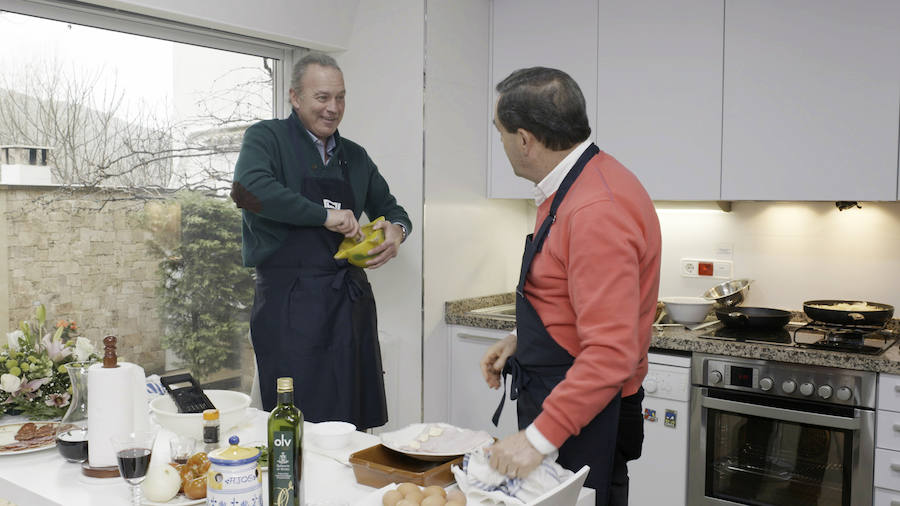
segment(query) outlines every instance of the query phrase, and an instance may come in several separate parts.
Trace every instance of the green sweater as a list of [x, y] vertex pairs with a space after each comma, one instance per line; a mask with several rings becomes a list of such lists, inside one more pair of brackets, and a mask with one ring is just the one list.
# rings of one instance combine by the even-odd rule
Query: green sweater
[[[336, 145], [334, 155], [324, 165], [315, 145], [301, 123], [301, 146], [296, 150], [290, 145], [293, 141], [289, 121], [300, 122], [295, 112], [289, 118], [260, 121], [245, 131], [241, 150], [235, 168], [234, 179], [262, 203], [258, 214], [242, 209], [242, 253], [244, 266], [257, 266], [278, 249], [293, 226], [323, 226], [326, 218], [326, 210], [321, 203], [311, 201], [300, 194], [303, 177], [341, 179], [339, 160], [342, 155], [348, 164], [348, 176], [357, 205], [353, 212], [358, 220], [363, 211], [370, 220], [383, 215], [388, 222], [403, 224], [411, 234], [412, 226], [407, 213], [390, 192], [388, 185], [363, 147], [335, 133]], [[295, 155], [296, 151], [300, 151], [300, 160]]]

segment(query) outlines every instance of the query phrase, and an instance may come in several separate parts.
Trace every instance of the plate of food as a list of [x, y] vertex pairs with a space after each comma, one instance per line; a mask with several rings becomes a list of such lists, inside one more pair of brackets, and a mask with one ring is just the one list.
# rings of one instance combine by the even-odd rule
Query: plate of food
[[23, 422], [0, 425], [0, 455], [15, 455], [45, 450], [56, 446], [55, 437], [58, 422]]
[[423, 460], [444, 460], [461, 455], [494, 443], [493, 437], [485, 431], [476, 431], [458, 427], [444, 423], [416, 423], [396, 431], [381, 434], [382, 445], [390, 449]]

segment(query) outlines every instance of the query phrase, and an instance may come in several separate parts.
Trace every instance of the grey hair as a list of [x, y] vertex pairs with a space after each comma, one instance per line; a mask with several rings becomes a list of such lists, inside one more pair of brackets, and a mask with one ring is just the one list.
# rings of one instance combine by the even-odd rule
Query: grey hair
[[300, 83], [306, 70], [309, 65], [314, 64], [326, 67], [330, 67], [342, 72], [335, 59], [329, 55], [319, 52], [310, 52], [305, 55], [295, 63], [292, 70], [291, 86], [298, 94], [300, 91]]

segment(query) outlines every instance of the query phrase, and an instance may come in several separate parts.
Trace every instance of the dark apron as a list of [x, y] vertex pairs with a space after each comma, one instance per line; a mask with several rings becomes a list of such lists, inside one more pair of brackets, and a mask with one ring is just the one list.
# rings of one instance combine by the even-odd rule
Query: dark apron
[[[547, 331], [539, 315], [524, 294], [525, 281], [535, 255], [539, 252], [556, 218], [556, 213], [566, 194], [590, 159], [600, 151], [595, 144], [591, 144], [568, 173], [555, 194], [549, 213], [536, 233], [527, 235], [516, 297], [517, 346], [515, 354], [508, 359], [503, 372], [504, 378], [511, 374], [510, 391], [510, 400], [517, 400], [518, 430], [524, 430], [541, 413], [543, 401], [564, 378], [575, 359], [558, 344]], [[615, 452], [621, 394], [617, 394], [604, 410], [599, 414], [576, 436], [569, 438], [559, 450], [558, 464], [576, 473], [584, 464], [591, 467], [585, 485], [596, 490], [596, 505], [606, 505]], [[493, 417], [493, 421], [496, 426], [505, 400], [505, 394]]]
[[[259, 374], [261, 396], [264, 410], [271, 410], [276, 404], [276, 378], [289, 376], [294, 378], [294, 403], [303, 413], [305, 419], [312, 422], [335, 420], [350, 422], [363, 429], [384, 425], [388, 418], [374, 296], [363, 269], [332, 258], [344, 236], [320, 226], [291, 229], [280, 248], [257, 268], [256, 291], [250, 325]], [[347, 164], [339, 150], [337, 156], [342, 179], [304, 177], [301, 183], [303, 196], [319, 204], [325, 199], [341, 203], [341, 209], [353, 210], [357, 206], [347, 174]], [[291, 122], [293, 145], [299, 146], [305, 133], [296, 122]]]

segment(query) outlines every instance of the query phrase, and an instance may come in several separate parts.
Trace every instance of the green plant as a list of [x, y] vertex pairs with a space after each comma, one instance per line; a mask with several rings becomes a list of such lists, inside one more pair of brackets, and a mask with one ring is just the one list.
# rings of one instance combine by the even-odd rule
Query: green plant
[[241, 259], [241, 214], [231, 202], [194, 192], [180, 192], [173, 202], [180, 207], [181, 240], [171, 251], [163, 251], [158, 240], [156, 248], [166, 256], [159, 266], [161, 280], [158, 292], [162, 319], [165, 323], [164, 346], [174, 351], [195, 376], [202, 378], [236, 362], [239, 356], [240, 340], [246, 339], [249, 325], [247, 313], [252, 302], [254, 289], [252, 269], [243, 267]]

